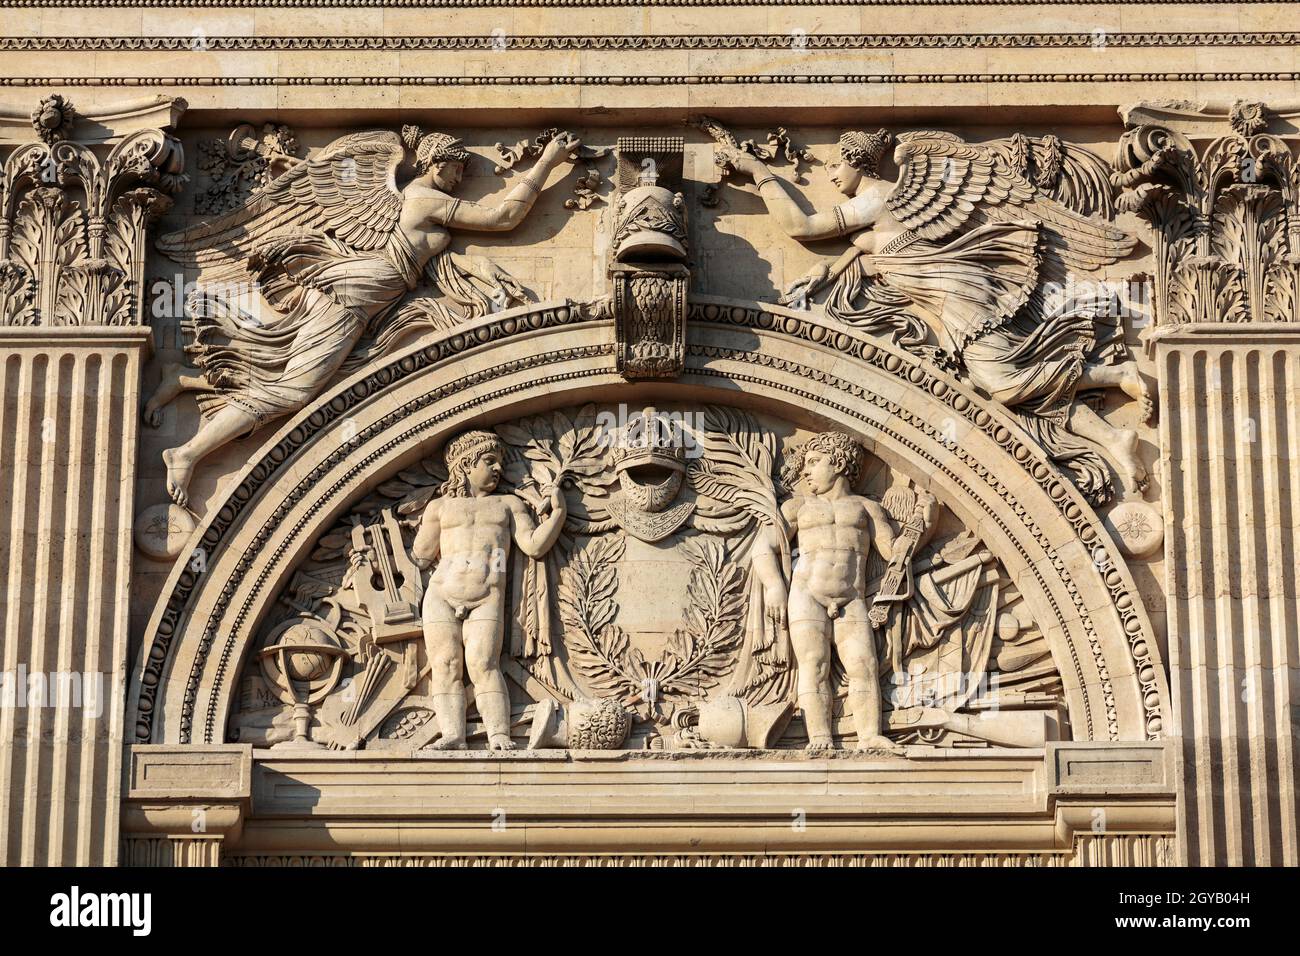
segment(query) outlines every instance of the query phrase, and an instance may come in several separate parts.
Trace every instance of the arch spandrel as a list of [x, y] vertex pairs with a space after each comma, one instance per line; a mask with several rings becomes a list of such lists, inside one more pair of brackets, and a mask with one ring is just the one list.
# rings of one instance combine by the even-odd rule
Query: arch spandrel
[[448, 437], [466, 428], [489, 426], [535, 412], [598, 400], [629, 403], [671, 401], [733, 405], [780, 418], [806, 428], [844, 430], [860, 438], [870, 453], [923, 488], [981, 537], [1008, 573], [1047, 638], [1062, 682], [1074, 740], [1139, 740], [1160, 737], [1169, 699], [1150, 626], [1133, 582], [1096, 514], [1005, 413], [945, 375], [888, 345], [797, 312], [763, 304], [700, 297], [691, 303], [684, 373], [676, 380], [631, 386], [617, 373], [612, 329], [563, 303], [542, 304], [498, 314], [454, 333], [440, 333], [379, 362], [328, 392], [279, 430], [210, 510], [196, 537], [208, 558], [201, 575], [178, 564], [151, 621], [130, 696], [130, 719], [139, 743], [221, 742], [236, 696], [236, 679], [272, 606], [316, 540], [373, 488], [439, 449]]

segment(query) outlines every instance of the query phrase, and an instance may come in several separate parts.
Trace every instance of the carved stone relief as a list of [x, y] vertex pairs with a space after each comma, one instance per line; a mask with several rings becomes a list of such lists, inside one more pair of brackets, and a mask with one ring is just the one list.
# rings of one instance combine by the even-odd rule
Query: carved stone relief
[[1120, 138], [1113, 179], [1120, 191], [1119, 208], [1135, 213], [1150, 226], [1154, 263], [1154, 320], [1159, 327], [1192, 322], [1300, 322], [1300, 164], [1292, 147], [1283, 138], [1265, 132], [1268, 111], [1259, 103], [1237, 102], [1220, 121], [1220, 129], [1212, 135], [1179, 132], [1180, 119], [1196, 116], [1196, 110], [1141, 105], [1130, 110], [1130, 122], [1140, 120]]
[[[453, 136], [408, 126], [401, 133], [378, 131], [348, 134], [279, 176], [231, 213], [159, 239], [158, 249], [181, 265], [202, 269], [203, 284], [186, 306], [191, 366], [171, 366], [144, 409], [146, 423], [160, 425], [162, 408], [185, 391], [198, 391], [203, 420], [192, 439], [163, 453], [169, 496], [184, 508], [194, 466], [218, 448], [304, 406], [336, 373], [356, 369], [415, 328], [438, 328], [525, 300], [524, 289], [490, 259], [452, 254], [447, 249], [453, 230], [504, 232], [517, 226], [530, 211], [550, 171], [580, 149], [578, 140], [565, 132], [547, 138], [533, 170], [494, 207], [453, 197], [470, 155]], [[409, 148], [419, 174], [399, 190], [395, 176]], [[436, 294], [407, 299], [426, 280]]]
[[609, 272], [613, 287], [612, 302], [620, 370], [629, 379], [675, 377], [684, 362], [686, 305], [690, 274], [686, 263], [688, 243], [685, 203], [680, 191], [684, 143], [680, 137], [622, 137], [617, 146], [618, 166], [612, 250]]
[[[191, 365], [169, 364], [143, 414], [155, 426], [165, 406], [186, 390], [196, 392], [202, 419], [191, 439], [163, 452], [169, 495], [178, 507], [149, 516], [158, 527], [192, 529], [199, 515], [186, 511], [194, 467], [215, 450], [301, 408], [338, 376], [353, 372], [409, 336], [451, 327], [525, 300], [524, 288], [491, 260], [448, 252], [452, 232], [511, 229], [524, 219], [549, 171], [569, 158], [594, 162], [615, 151], [614, 192], [602, 219], [608, 232], [608, 293], [588, 303], [594, 317], [613, 320], [620, 370], [627, 379], [674, 378], [683, 367], [690, 274], [682, 137], [624, 136], [612, 147], [592, 148], [556, 128], [498, 149], [498, 175], [533, 157], [537, 167], [492, 209], [452, 197], [470, 154], [446, 134], [371, 132], [346, 135], [303, 161], [291, 159], [292, 135], [282, 128], [266, 126], [259, 137], [248, 125], [235, 130], [224, 147], [232, 183], [247, 181], [256, 191], [232, 212], [160, 239], [159, 250], [200, 272], [201, 285], [187, 304], [185, 326]], [[725, 178], [750, 177], [776, 226], [799, 242], [844, 237], [850, 248], [789, 285], [781, 301], [894, 343], [957, 375], [1007, 407], [1094, 506], [1112, 505], [1111, 524], [1129, 555], [1150, 554], [1161, 544], [1159, 513], [1143, 501], [1148, 475], [1136, 428], [1111, 425], [1101, 411], [1101, 390], [1117, 390], [1137, 402], [1140, 422], [1151, 413], [1149, 391], [1125, 342], [1126, 308], [1104, 270], [1130, 254], [1137, 240], [1116, 225], [1110, 170], [1095, 154], [1052, 135], [1008, 137], [976, 144], [937, 130], [900, 133], [892, 156], [899, 172], [892, 183], [880, 178], [893, 134], [845, 132], [826, 176], [849, 201], [808, 215], [766, 162], [790, 163], [796, 179], [816, 158], [785, 126], [768, 132], [766, 145], [742, 139], [707, 117], [698, 123], [716, 142], [715, 159]], [[590, 165], [568, 210], [586, 211], [597, 194], [600, 174]], [[154, 555], [178, 554], [184, 534], [167, 532], [145, 549]], [[399, 191], [395, 176], [407, 152], [410, 148], [420, 174]]]
[[924, 131], [899, 134], [893, 156], [899, 174], [893, 183], [882, 178], [882, 163], [895, 138], [887, 131], [843, 133], [839, 159], [826, 173], [847, 200], [831, 209], [807, 214], [763, 160], [772, 154], [709, 120], [703, 126], [718, 143], [716, 158], [726, 172], [751, 178], [768, 210], [787, 235], [804, 242], [845, 236], [852, 245], [835, 261], [822, 263], [789, 286], [781, 302], [803, 309], [823, 290], [827, 317], [884, 336], [965, 378], [1014, 412], [1095, 505], [1107, 503], [1113, 494], [1109, 463], [1126, 498], [1139, 501], [1149, 479], [1138, 452], [1136, 431], [1113, 427], [1076, 396], [1080, 389], [1118, 388], [1140, 403], [1143, 421], [1153, 406], [1138, 368], [1123, 342], [1122, 305], [1096, 274], [1131, 253], [1136, 240], [1114, 225], [1109, 170], [1098, 156], [1053, 137], [1020, 136], [973, 145], [948, 132]]
[[297, 163], [298, 145], [293, 130], [282, 124], [264, 123], [259, 131], [245, 122], [234, 129], [224, 139], [212, 139], [201, 143], [198, 167], [209, 178], [206, 187], [195, 195], [194, 208], [199, 214], [221, 214], [245, 203], [252, 194], [264, 188], [274, 179]]
[[440, 454], [380, 485], [322, 538], [290, 583], [241, 677], [239, 705], [227, 729], [230, 739], [280, 747], [677, 749], [866, 747], [901, 752], [902, 744], [1034, 746], [1069, 735], [1059, 675], [1038, 625], [1024, 613], [1016, 588], [979, 538], [929, 495], [869, 456], [848, 434], [810, 434], [785, 422], [722, 406], [629, 409], [586, 405], [462, 433]]
[[0, 326], [67, 325], [137, 326], [144, 324], [143, 279], [148, 225], [172, 204], [168, 195], [179, 191], [185, 180], [180, 142], [160, 130], [141, 130], [126, 136], [105, 152], [68, 139], [74, 120], [72, 105], [57, 95], [44, 100], [33, 114], [33, 126], [44, 141], [14, 149], [5, 160], [0, 175]]

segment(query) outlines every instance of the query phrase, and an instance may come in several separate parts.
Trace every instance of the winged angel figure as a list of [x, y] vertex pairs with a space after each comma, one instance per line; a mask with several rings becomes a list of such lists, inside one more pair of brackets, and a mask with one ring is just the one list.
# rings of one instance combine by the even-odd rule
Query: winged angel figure
[[1080, 388], [1118, 388], [1141, 404], [1141, 418], [1148, 419], [1152, 405], [1136, 363], [1126, 349], [1116, 303], [1103, 284], [1076, 280], [1078, 272], [1093, 272], [1128, 255], [1136, 240], [1107, 221], [1113, 213], [1106, 168], [1098, 156], [1051, 138], [1014, 137], [977, 146], [943, 131], [901, 134], [894, 155], [899, 177], [893, 184], [880, 178], [880, 161], [892, 138], [887, 131], [843, 133], [838, 161], [828, 169], [831, 182], [849, 199], [828, 211], [806, 214], [782, 181], [724, 130], [705, 125], [718, 141], [717, 162], [752, 178], [769, 212], [790, 237], [805, 242], [846, 236], [853, 245], [833, 263], [822, 263], [790, 286], [782, 302], [803, 307], [809, 297], [828, 285], [827, 315], [868, 331], [891, 335], [898, 343], [966, 376], [973, 384], [1013, 411], [1096, 505], [1110, 498], [1110, 478], [1102, 454], [1111, 458], [1127, 495], [1140, 492], [1148, 482], [1134, 430], [1114, 428], [1075, 395]]
[[[200, 392], [201, 426], [188, 442], [164, 452], [169, 495], [185, 506], [194, 464], [218, 448], [306, 405], [336, 373], [358, 367], [419, 321], [444, 326], [523, 299], [523, 288], [491, 261], [447, 252], [452, 230], [507, 231], [519, 225], [531, 209], [551, 170], [571, 157], [581, 143], [567, 132], [550, 138], [531, 172], [494, 207], [453, 198], [470, 155], [457, 138], [407, 125], [402, 132], [376, 131], [346, 135], [281, 175], [239, 209], [217, 219], [160, 238], [157, 248], [176, 262], [203, 270], [204, 288], [186, 304], [194, 367], [172, 365], [144, 409], [146, 422], [158, 426], [162, 408], [186, 389]], [[461, 308], [453, 311], [434, 299], [397, 308], [423, 277]], [[395, 178], [406, 146], [414, 152], [418, 175], [400, 190]], [[274, 317], [259, 308], [244, 310], [250, 278]]]

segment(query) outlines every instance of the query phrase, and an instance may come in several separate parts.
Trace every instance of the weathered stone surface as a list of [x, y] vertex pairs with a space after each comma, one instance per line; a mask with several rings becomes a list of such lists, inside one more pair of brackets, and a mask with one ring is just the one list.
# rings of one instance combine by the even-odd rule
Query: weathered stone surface
[[[1273, 32], [1286, 4], [1011, 4], [914, 3], [547, 6], [468, 0], [454, 9], [289, 1], [185, 7], [153, 0], [59, 8], [0, 0], [0, 338], [10, 346], [0, 370], [1, 564], [0, 854], [7, 863], [262, 864], [413, 854], [427, 862], [618, 857], [637, 863], [849, 860], [891, 865], [1138, 865], [1300, 863], [1295, 810], [1295, 375], [1300, 298], [1296, 35]], [[102, 713], [33, 698], [31, 673], [103, 678]]]

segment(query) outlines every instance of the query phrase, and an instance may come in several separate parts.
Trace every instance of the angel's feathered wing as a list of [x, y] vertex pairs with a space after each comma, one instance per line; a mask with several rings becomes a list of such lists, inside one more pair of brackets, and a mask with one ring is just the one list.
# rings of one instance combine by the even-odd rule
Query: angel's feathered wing
[[953, 134], [938, 132], [901, 134], [898, 153], [899, 177], [886, 202], [891, 213], [903, 225], [930, 242], [946, 239], [964, 227], [991, 222], [1041, 222], [1046, 271], [1040, 278], [1064, 279], [1063, 272], [1072, 269], [1092, 271], [1125, 257], [1135, 245], [1135, 238], [1100, 218], [1075, 210], [1091, 208], [1083, 202], [1092, 168], [1076, 148], [1067, 152], [1060, 167], [1064, 185], [1056, 189], [1059, 200], [1027, 179], [1009, 162], [1009, 144], [1003, 141], [987, 145], [968, 144]]
[[163, 236], [156, 242], [158, 250], [180, 264], [203, 269], [209, 283], [245, 274], [249, 255], [270, 239], [307, 233], [328, 234], [352, 250], [363, 252], [385, 248], [398, 224], [403, 199], [396, 185], [396, 171], [405, 153], [399, 136], [390, 130], [354, 133], [337, 139], [316, 156], [291, 168], [237, 209], [217, 219]]

